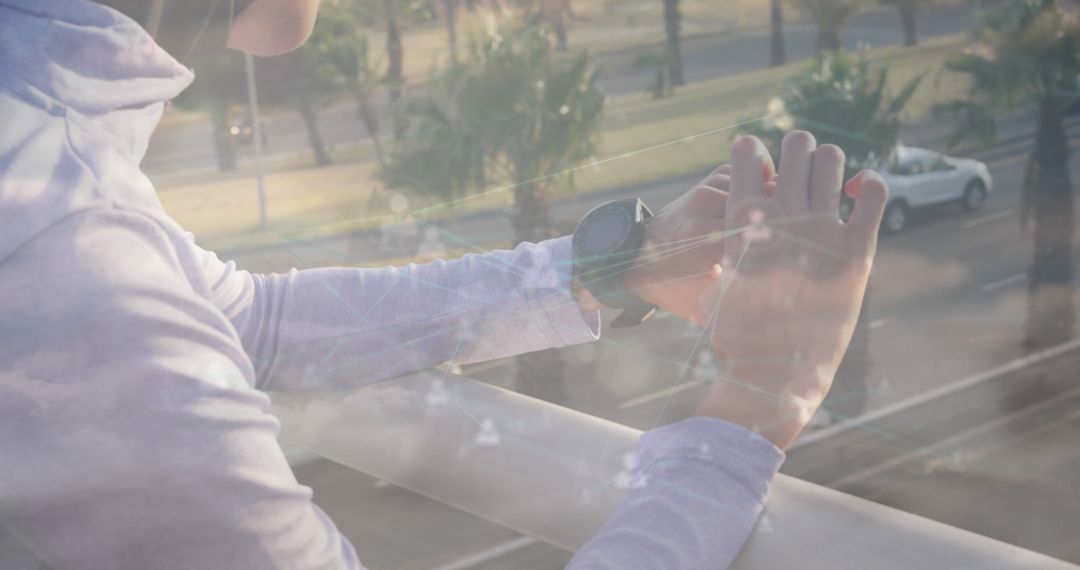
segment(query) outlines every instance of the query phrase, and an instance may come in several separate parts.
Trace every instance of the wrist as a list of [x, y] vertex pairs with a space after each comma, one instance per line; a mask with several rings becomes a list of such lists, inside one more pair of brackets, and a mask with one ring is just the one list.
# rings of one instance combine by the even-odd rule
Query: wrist
[[572, 280], [570, 290], [573, 297], [577, 303], [582, 313], [590, 313], [599, 311], [603, 305], [590, 293], [588, 289], [583, 286], [575, 275]]
[[740, 376], [738, 380], [722, 379], [717, 382], [698, 408], [694, 415], [714, 417], [739, 425], [764, 437], [782, 450], [787, 449], [810, 420], [824, 398], [824, 392], [806, 386], [819, 385], [815, 378], [805, 382], [795, 375], [777, 381], [774, 375], [766, 380], [760, 381]]

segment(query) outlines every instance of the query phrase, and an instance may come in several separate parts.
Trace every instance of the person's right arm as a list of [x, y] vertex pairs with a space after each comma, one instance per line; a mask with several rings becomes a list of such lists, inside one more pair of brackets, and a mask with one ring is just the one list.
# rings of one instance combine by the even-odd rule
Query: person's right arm
[[853, 179], [845, 189], [857, 202], [851, 221], [844, 225], [837, 220], [844, 161], [843, 153], [833, 145], [818, 148], [810, 134], [798, 131], [785, 138], [779, 175], [760, 141], [746, 137], [733, 144], [730, 190], [725, 219], [726, 228], [743, 229], [726, 239], [722, 278], [702, 299], [714, 346], [726, 369], [699, 408], [697, 417], [645, 433], [639, 445], [637, 476], [623, 503], [595, 538], [578, 551], [567, 568], [571, 570], [723, 569], [732, 563], [763, 511], [770, 483], [790, 445], [825, 398], [850, 339], [869, 276], [887, 190], [879, 176], [866, 172]]

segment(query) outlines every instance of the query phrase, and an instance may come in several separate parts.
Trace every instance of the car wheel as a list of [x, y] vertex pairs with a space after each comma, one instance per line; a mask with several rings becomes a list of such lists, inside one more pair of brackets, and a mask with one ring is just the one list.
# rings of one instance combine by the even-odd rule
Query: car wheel
[[963, 206], [969, 211], [974, 211], [980, 209], [985, 203], [988, 195], [984, 183], [979, 180], [974, 180], [969, 183], [964, 192], [963, 199]]
[[906, 228], [908, 223], [909, 209], [906, 203], [899, 201], [893, 201], [886, 208], [883, 217], [882, 228], [885, 233], [897, 233]]

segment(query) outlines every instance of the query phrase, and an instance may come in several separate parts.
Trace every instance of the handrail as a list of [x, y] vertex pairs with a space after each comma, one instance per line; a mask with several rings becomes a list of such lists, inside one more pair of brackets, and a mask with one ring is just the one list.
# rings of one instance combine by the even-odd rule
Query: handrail
[[[479, 382], [431, 370], [345, 392], [313, 394], [273, 394], [274, 412], [282, 422], [282, 441], [573, 552], [589, 540], [612, 513], [623, 496], [631, 456], [641, 431]], [[833, 569], [979, 568], [1080, 569], [1074, 565], [995, 540], [780, 474], [773, 484], [769, 506], [733, 568], [740, 570], [771, 568]]]

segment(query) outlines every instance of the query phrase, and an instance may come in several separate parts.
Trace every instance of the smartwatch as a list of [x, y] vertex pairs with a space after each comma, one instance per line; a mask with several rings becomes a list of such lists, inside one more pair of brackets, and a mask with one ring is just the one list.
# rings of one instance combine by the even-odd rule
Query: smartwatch
[[623, 311], [611, 324], [615, 329], [637, 325], [647, 319], [658, 307], [643, 301], [622, 289], [620, 282], [622, 277], [640, 255], [645, 238], [645, 225], [653, 214], [640, 198], [626, 198], [603, 203], [590, 210], [582, 219], [572, 237], [573, 262], [576, 279], [600, 304]]

